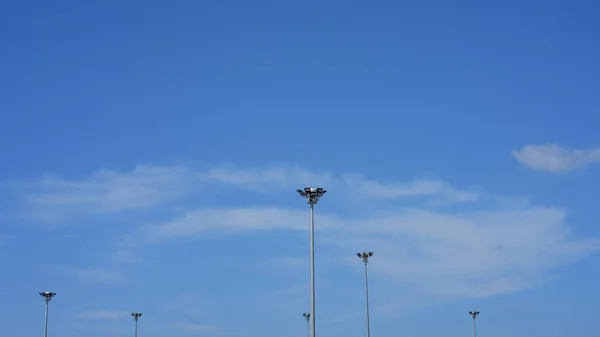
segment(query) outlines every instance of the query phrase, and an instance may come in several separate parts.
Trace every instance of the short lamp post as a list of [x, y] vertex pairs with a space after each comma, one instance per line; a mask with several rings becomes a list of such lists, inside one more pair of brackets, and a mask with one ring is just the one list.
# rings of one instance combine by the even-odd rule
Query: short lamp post
[[131, 313], [131, 315], [134, 319], [135, 323], [135, 326], [134, 337], [137, 337], [138, 335], [138, 322], [139, 318], [144, 314], [137, 312], [133, 312], [135, 313]]
[[311, 314], [309, 313], [302, 313], [303, 317], [306, 319], [307, 323], [307, 336], [310, 337], [310, 324]]
[[476, 320], [477, 316], [481, 313], [479, 311], [473, 310], [474, 311], [470, 311], [469, 314], [473, 319], [473, 329], [474, 337], [477, 337], [477, 331]]

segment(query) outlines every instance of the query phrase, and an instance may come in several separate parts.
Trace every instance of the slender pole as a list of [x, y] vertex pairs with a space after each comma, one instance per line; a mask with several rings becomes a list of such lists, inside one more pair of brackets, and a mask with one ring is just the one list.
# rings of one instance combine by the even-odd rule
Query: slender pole
[[310, 325], [310, 317], [307, 317], [307, 336], [310, 337], [310, 330], [311, 332]]
[[310, 330], [309, 337], [315, 337], [315, 326], [316, 328], [315, 319], [315, 272], [315, 268], [314, 245], [314, 232], [315, 228], [314, 217], [314, 205], [311, 201], [310, 206], [310, 215], [311, 219], [310, 232], [310, 269], [311, 279], [310, 283], [311, 291], [311, 301], [310, 324]]
[[49, 303], [51, 300], [56, 294], [57, 293], [47, 291], [43, 291], [38, 294], [43, 297], [45, 302], [46, 307], [45, 308], [45, 322], [44, 333], [44, 337], [47, 337], [48, 331], [48, 325], [49, 307]]
[[314, 206], [327, 191], [322, 188], [305, 187], [304, 190], [297, 190], [297, 192], [301, 197], [306, 198], [310, 207], [310, 272], [311, 276], [310, 285], [311, 300], [310, 313], [310, 325], [311, 329], [310, 336], [315, 337], [316, 331], [316, 321], [315, 308], [316, 304], [315, 295], [315, 267], [314, 244], [314, 233], [315, 229], [314, 218]]
[[131, 313], [131, 315], [134, 319], [135, 322], [134, 337], [137, 337], [138, 335], [138, 322], [139, 318], [144, 314], [138, 312], [135, 312]]
[[473, 320], [473, 333], [474, 337], [478, 336], [477, 335], [477, 331], [476, 320], [478, 314], [479, 316], [480, 312], [476, 310], [474, 310], [469, 312], [469, 316], [470, 314]]
[[44, 337], [47, 337], [48, 333], [48, 325], [49, 307], [49, 300], [47, 297], [45, 300], [46, 307], [45, 310], [45, 324]]
[[370, 320], [369, 301], [369, 297], [368, 276], [368, 269], [367, 264], [368, 266], [368, 260], [365, 260], [364, 264], [365, 268], [365, 283], [366, 303], [366, 315], [367, 333], [367, 337], [370, 337]]

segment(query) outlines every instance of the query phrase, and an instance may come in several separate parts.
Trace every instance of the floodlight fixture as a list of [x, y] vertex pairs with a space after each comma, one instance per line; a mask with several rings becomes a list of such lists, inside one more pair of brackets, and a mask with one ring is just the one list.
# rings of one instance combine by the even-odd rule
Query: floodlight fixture
[[307, 337], [310, 337], [311, 331], [311, 314], [309, 313], [303, 313], [302, 316], [306, 319], [307, 325]]
[[365, 264], [367, 264], [370, 257], [371, 257], [375, 254], [372, 252], [364, 252], [360, 253], [360, 252], [356, 254], [362, 261]]
[[51, 300], [56, 294], [55, 292], [44, 291], [39, 293], [40, 296], [44, 297], [46, 302], [50, 302]]
[[297, 192], [300, 196], [306, 198], [308, 203], [312, 205], [317, 204], [318, 200], [328, 191], [322, 188], [306, 187], [302, 190], [301, 189], [297, 190]]

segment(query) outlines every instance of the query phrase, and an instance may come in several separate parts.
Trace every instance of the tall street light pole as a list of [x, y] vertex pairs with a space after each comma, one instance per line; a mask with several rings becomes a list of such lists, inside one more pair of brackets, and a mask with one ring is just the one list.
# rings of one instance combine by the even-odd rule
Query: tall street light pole
[[369, 298], [368, 275], [368, 269], [367, 265], [368, 265], [369, 258], [373, 256], [373, 252], [361, 252], [363, 253], [358, 253], [356, 254], [362, 261], [364, 265], [365, 284], [366, 304], [366, 321], [367, 337], [370, 337], [370, 319], [369, 302]]
[[139, 318], [144, 314], [137, 312], [133, 312], [135, 313], [131, 313], [131, 315], [134, 319], [135, 323], [135, 328], [134, 337], [137, 337], [138, 335], [138, 322]]
[[316, 205], [319, 200], [327, 191], [322, 188], [305, 187], [304, 190], [296, 190], [303, 197], [307, 199], [307, 203], [310, 205], [310, 272], [311, 276], [310, 287], [311, 298], [310, 327], [311, 337], [315, 337], [316, 328], [315, 319], [315, 275], [314, 252], [314, 205]]
[[306, 319], [307, 323], [307, 336], [310, 337], [310, 322], [311, 314], [309, 313], [304, 313], [302, 314], [305, 319]]
[[477, 315], [481, 314], [479, 313], [481, 312], [477, 311], [473, 310], [475, 311], [470, 311], [469, 314], [473, 319], [473, 329], [474, 337], [478, 336], [477, 335], [477, 330], [476, 321]]
[[49, 303], [51, 300], [56, 294], [57, 293], [45, 291], [38, 294], [43, 297], [44, 297], [45, 303], [45, 322], [44, 337], [47, 337], [48, 331], [48, 325], [49, 307]]

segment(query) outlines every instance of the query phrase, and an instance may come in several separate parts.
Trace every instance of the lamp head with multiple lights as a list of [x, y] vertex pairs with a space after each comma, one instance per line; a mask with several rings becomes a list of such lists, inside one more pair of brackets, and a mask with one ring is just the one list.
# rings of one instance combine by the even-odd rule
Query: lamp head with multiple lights
[[372, 252], [364, 252], [360, 253], [360, 252], [356, 254], [361, 260], [362, 258], [363, 263], [367, 264], [370, 257], [373, 256], [374, 253]]
[[302, 314], [304, 318], [308, 321], [310, 320], [311, 314], [309, 313], [304, 313]]
[[471, 315], [473, 319], [476, 319], [477, 315], [481, 314], [480, 313], [479, 311], [471, 311], [470, 310], [469, 315]]
[[40, 292], [39, 295], [45, 298], [46, 303], [47, 303], [57, 294], [54, 292], [43, 291], [45, 292]]
[[144, 314], [141, 313], [135, 312], [130, 314], [132, 315], [130, 316], [134, 317], [135, 322], [136, 321]]
[[327, 192], [325, 189], [321, 188], [306, 187], [302, 190], [297, 190], [297, 193], [301, 196], [307, 199], [308, 203], [312, 205], [317, 204], [318, 200]]

